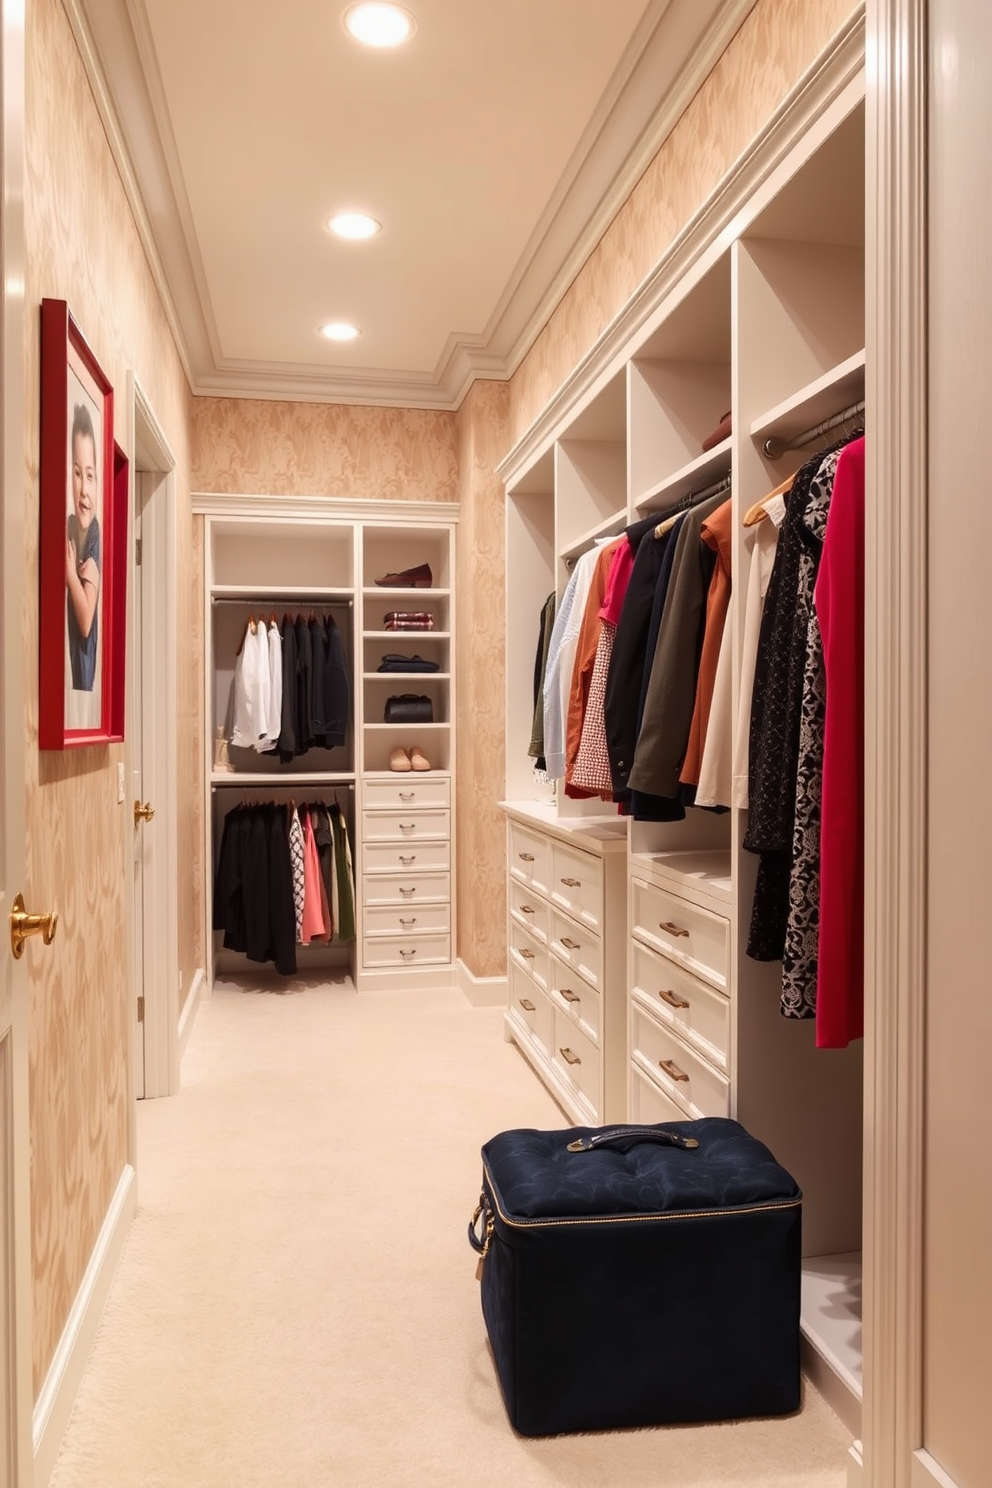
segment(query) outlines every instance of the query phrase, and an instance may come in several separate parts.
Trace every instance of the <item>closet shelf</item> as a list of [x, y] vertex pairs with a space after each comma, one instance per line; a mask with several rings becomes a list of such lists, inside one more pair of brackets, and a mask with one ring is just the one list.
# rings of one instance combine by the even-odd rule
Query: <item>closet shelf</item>
[[[411, 772], [386, 770], [382, 771], [366, 770], [363, 774], [363, 780], [368, 781], [387, 780], [393, 782], [405, 780], [409, 776], [415, 776], [420, 779], [445, 779], [450, 778], [451, 771], [444, 769], [433, 768], [429, 771]], [[384, 871], [393, 872], [392, 868]]]
[[417, 732], [424, 730], [437, 730], [450, 728], [450, 723], [445, 721], [433, 721], [435, 722], [367, 723], [364, 726], [366, 730], [384, 732], [388, 731]]
[[858, 1400], [862, 1399], [863, 1381], [862, 1340], [862, 1253], [852, 1253], [804, 1258], [802, 1264], [801, 1328], [806, 1339]]
[[729, 850], [699, 851], [650, 852], [632, 853], [630, 859], [631, 872], [646, 871], [653, 877], [668, 884], [680, 895], [695, 889], [729, 906], [732, 898], [732, 858]]
[[420, 640], [450, 640], [450, 631], [428, 630], [413, 630], [379, 631], [365, 630], [362, 635], [365, 640], [385, 640], [394, 642], [403, 639], [411, 641], [415, 639]]
[[350, 605], [354, 602], [352, 592], [338, 587], [323, 589], [314, 587], [222, 585], [214, 584], [210, 590], [210, 599], [233, 599], [256, 605], [272, 602], [278, 604], [296, 604], [308, 602], [324, 605], [333, 604]]
[[355, 783], [356, 777], [354, 772], [248, 772], [244, 771], [230, 772], [213, 772], [209, 775], [211, 786], [240, 787], [246, 785], [260, 785], [284, 788], [318, 785], [349, 785]]
[[785, 440], [793, 439], [845, 408], [865, 397], [865, 353], [862, 349], [750, 423], [750, 434], [753, 439], [762, 440], [773, 436]]
[[637, 498], [635, 502], [636, 510], [645, 514], [672, 504], [694, 490], [703, 489], [731, 471], [732, 438], [728, 437], [712, 449], [699, 456]]
[[364, 598], [417, 599], [423, 600], [432, 598], [449, 599], [451, 592], [449, 588], [397, 587], [388, 587], [375, 586], [364, 588], [363, 592]]
[[374, 681], [389, 682], [395, 685], [401, 680], [437, 681], [449, 681], [451, 674], [447, 672], [384, 672], [374, 671], [363, 673], [363, 681]]
[[603, 519], [574, 541], [563, 548], [559, 556], [563, 559], [577, 558], [593, 546], [597, 540], [618, 535], [628, 524], [629, 518], [625, 508]]

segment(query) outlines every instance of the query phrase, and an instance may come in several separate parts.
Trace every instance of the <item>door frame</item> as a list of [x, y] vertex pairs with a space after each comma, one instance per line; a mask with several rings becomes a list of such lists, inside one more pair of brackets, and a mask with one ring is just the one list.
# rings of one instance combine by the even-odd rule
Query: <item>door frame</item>
[[[154, 827], [161, 850], [152, 855], [144, 902], [155, 911], [144, 916], [145, 1013], [143, 1046], [145, 1099], [178, 1093], [180, 1078], [180, 1006], [178, 929], [177, 556], [176, 458], [138, 378], [129, 373], [127, 395], [129, 447], [132, 451], [130, 496], [132, 577], [128, 598], [128, 636], [135, 637], [134, 518], [139, 506], [139, 478], [149, 475], [158, 479], [143, 515], [142, 590], [145, 624], [144, 656], [150, 657], [157, 686], [142, 690], [142, 719], [132, 719], [125, 738], [127, 798], [130, 802], [135, 767], [141, 763], [144, 795], [156, 809]], [[133, 946], [135, 919], [133, 872], [128, 871], [128, 942]], [[133, 708], [135, 671], [143, 662], [130, 645], [128, 700]], [[133, 817], [128, 809], [125, 824], [128, 865], [132, 858]], [[141, 1038], [136, 1039], [135, 1059], [142, 1058]], [[143, 761], [136, 757], [139, 736], [143, 747]], [[157, 968], [159, 975], [149, 976], [149, 968]], [[132, 986], [132, 1008], [138, 991]]]

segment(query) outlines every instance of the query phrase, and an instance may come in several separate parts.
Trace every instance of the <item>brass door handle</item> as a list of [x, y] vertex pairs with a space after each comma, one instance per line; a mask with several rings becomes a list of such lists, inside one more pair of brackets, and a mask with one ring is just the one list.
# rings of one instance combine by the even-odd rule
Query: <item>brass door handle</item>
[[525, 960], [535, 959], [535, 954], [532, 950], [525, 948], [521, 948], [519, 953]]
[[561, 877], [561, 882], [564, 886], [575, 889], [581, 887], [581, 881], [571, 877]]
[[134, 822], [136, 826], [140, 821], [149, 822], [155, 817], [155, 810], [147, 801], [143, 804], [136, 800], [134, 803]]
[[522, 861], [530, 863], [535, 861], [534, 855], [526, 852], [520, 852], [518, 855]]
[[531, 1013], [536, 1011], [536, 1006], [529, 999], [520, 999], [520, 1005], [526, 1012]]
[[671, 1060], [663, 1060], [659, 1062], [660, 1068], [674, 1080], [677, 1082], [688, 1082], [689, 1076], [683, 1071]]
[[659, 928], [678, 938], [688, 938], [690, 934], [688, 930], [671, 922], [659, 922]]
[[581, 1002], [581, 997], [575, 993], [570, 989], [561, 988], [560, 995], [566, 1002], [572, 1004]]
[[561, 1055], [570, 1066], [582, 1064], [581, 1058], [568, 1048], [566, 1047], [558, 1049]]
[[529, 905], [523, 904], [519, 906], [521, 914], [529, 915], [533, 915], [535, 912], [534, 908]]
[[25, 909], [23, 897], [19, 892], [14, 899], [10, 917], [10, 933], [12, 952], [15, 959], [20, 959], [23, 954], [24, 943], [29, 937], [40, 934], [46, 946], [51, 944], [55, 937], [58, 924], [58, 913], [38, 914], [28, 914]]
[[659, 990], [657, 996], [674, 1008], [680, 1010], [688, 1009], [691, 1006], [689, 1002], [670, 990]]
[[580, 944], [567, 937], [562, 936], [560, 942], [562, 946], [571, 951], [576, 951], [580, 948]]

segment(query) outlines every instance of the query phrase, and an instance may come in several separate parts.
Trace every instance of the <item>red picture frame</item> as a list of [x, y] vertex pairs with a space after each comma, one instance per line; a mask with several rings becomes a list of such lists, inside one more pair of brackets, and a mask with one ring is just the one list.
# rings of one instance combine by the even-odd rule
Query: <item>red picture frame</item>
[[114, 442], [114, 391], [64, 301], [45, 298], [41, 307], [39, 714], [39, 748], [51, 750], [116, 742], [124, 739], [128, 488], [127, 460]]

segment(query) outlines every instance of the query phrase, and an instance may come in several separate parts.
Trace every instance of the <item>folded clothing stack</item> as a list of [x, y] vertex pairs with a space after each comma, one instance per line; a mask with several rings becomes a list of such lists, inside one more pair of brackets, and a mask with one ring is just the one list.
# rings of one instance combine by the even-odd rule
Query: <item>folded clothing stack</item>
[[427, 660], [418, 655], [384, 654], [377, 671], [381, 673], [437, 673], [440, 669], [439, 662]]
[[434, 622], [433, 615], [427, 612], [407, 611], [393, 611], [386, 614], [384, 618], [384, 627], [386, 631], [425, 631], [434, 629]]

